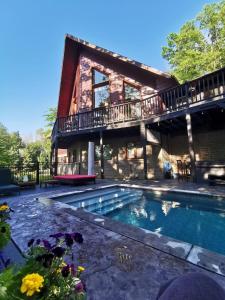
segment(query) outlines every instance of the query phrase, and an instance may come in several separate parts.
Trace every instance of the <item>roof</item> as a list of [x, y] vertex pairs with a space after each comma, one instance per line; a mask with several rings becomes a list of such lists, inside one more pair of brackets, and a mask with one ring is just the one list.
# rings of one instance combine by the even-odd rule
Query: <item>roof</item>
[[141, 73], [146, 78], [151, 76], [171, 81], [171, 79], [176, 81], [176, 79], [168, 73], [161, 71], [121, 55], [103, 48], [90, 43], [86, 41], [68, 34], [66, 34], [65, 39], [64, 55], [63, 60], [62, 70], [60, 91], [59, 95], [58, 110], [58, 116], [65, 116], [68, 114], [71, 97], [73, 88], [74, 78], [80, 50], [84, 49], [99, 54], [112, 60], [117, 60], [118, 64], [124, 64], [130, 69], [131, 67], [133, 71]]
[[157, 69], [139, 62], [135, 60], [130, 59], [122, 55], [106, 49], [90, 43], [91, 42], [88, 42], [79, 38], [73, 36], [69, 34], [66, 34], [65, 38], [67, 39], [67, 38], [72, 40], [77, 43], [81, 45], [83, 45], [89, 48], [94, 49], [102, 53], [108, 54], [109, 55], [119, 60], [136, 66], [142, 69], [158, 75], [163, 76], [167, 78], [171, 78], [171, 76], [169, 73], [163, 72]]

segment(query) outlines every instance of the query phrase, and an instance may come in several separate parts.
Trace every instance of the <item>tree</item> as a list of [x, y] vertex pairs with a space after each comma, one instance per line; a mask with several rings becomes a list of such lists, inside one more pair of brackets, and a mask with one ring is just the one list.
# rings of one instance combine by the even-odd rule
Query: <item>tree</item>
[[184, 82], [206, 74], [224, 66], [225, 64], [225, 0], [215, 3], [206, 5], [195, 19], [184, 24], [178, 33], [171, 33], [167, 38], [167, 46], [164, 46], [162, 50], [162, 55], [169, 63], [171, 67], [171, 72], [180, 82]]
[[20, 137], [19, 132], [17, 132], [9, 133], [7, 129], [4, 125], [0, 123], [0, 165], [3, 166], [12, 165], [17, 165], [21, 163], [22, 161], [22, 155], [21, 151], [24, 147], [24, 143], [22, 142], [22, 138]]

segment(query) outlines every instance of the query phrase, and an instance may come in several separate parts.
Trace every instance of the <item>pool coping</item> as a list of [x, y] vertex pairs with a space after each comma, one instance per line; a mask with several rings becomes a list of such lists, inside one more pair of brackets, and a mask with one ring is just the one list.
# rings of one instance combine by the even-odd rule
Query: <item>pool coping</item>
[[[128, 224], [126, 224], [113, 220], [108, 217], [89, 212], [83, 209], [78, 209], [68, 204], [57, 201], [58, 208], [64, 212], [75, 216], [88, 222], [121, 235], [139, 242], [147, 246], [158, 250], [178, 258], [225, 277], [225, 256], [202, 247], [178, 240], [170, 237]], [[49, 201], [54, 202], [59, 197], [86, 193], [97, 190], [106, 189], [112, 187], [122, 187], [143, 189], [151, 191], [172, 192], [203, 196], [218, 197], [225, 199], [224, 195], [214, 194], [208, 192], [190, 191], [182, 189], [172, 188], [148, 187], [135, 184], [110, 184], [99, 187], [99, 186], [84, 189], [86, 190], [61, 193], [47, 198], [45, 197], [39, 197], [38, 200], [45, 204], [49, 204]]]

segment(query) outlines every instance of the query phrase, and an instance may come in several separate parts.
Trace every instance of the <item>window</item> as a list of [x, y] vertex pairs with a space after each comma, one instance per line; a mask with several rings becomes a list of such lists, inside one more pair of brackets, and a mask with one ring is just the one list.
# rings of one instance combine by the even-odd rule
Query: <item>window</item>
[[109, 81], [109, 80], [108, 76], [103, 73], [100, 72], [94, 69], [93, 70], [93, 84], [98, 84], [104, 82]]
[[125, 101], [136, 100], [140, 100], [141, 96], [140, 98], [140, 90], [137, 88], [133, 86], [128, 84], [129, 83], [124, 83], [124, 93]]
[[138, 159], [143, 157], [143, 147], [138, 143], [128, 143], [127, 146], [127, 159]]
[[109, 80], [108, 75], [105, 74], [94, 69], [92, 71], [93, 85], [92, 83], [93, 102], [93, 107], [100, 107], [109, 105]]
[[104, 86], [96, 88], [93, 89], [94, 95], [93, 94], [94, 99], [95, 107], [100, 107], [107, 106], [109, 103], [109, 96], [108, 85], [106, 86]]
[[133, 143], [128, 143], [127, 146], [127, 159], [137, 158], [135, 157], [137, 156], [136, 145]]
[[[107, 145], [103, 145], [103, 152], [104, 150], [103, 155], [105, 160], [111, 160], [112, 158], [113, 149], [112, 148], [108, 143]], [[100, 147], [101, 146], [97, 145], [95, 147], [95, 158], [96, 160], [100, 160], [101, 156]]]

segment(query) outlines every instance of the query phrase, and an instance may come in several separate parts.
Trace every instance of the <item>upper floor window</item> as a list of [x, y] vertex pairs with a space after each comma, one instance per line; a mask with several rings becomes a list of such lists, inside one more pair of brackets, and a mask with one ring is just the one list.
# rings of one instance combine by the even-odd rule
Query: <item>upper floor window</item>
[[93, 68], [92, 73], [93, 82], [92, 87], [93, 103], [93, 107], [98, 107], [105, 106], [109, 105], [109, 80], [108, 75], [94, 69]]
[[93, 84], [97, 84], [102, 83], [108, 81], [109, 81], [108, 75], [105, 74], [96, 70], [97, 69], [93, 69]]
[[124, 93], [125, 101], [136, 100], [140, 100], [141, 96], [140, 94], [140, 90], [137, 88], [127, 83], [124, 83]]

